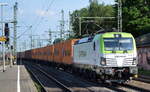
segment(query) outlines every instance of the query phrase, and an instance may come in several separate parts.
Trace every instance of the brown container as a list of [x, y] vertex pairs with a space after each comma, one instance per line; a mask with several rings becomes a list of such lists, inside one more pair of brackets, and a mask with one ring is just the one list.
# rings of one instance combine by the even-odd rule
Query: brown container
[[63, 58], [62, 54], [62, 50], [63, 42], [55, 44], [54, 45], [54, 61], [60, 63], [61, 63]]
[[38, 54], [36, 56], [37, 60], [40, 60], [40, 48], [38, 48], [36, 53]]
[[37, 60], [49, 61], [53, 61], [53, 45], [49, 46], [48, 46], [40, 48], [34, 49], [32, 52], [35, 54], [31, 56], [33, 57], [33, 58]]
[[45, 50], [43, 48], [39, 48], [39, 60], [44, 60], [43, 50]]
[[25, 53], [25, 56], [27, 60], [28, 60], [32, 59], [31, 52], [31, 50], [27, 50]]
[[31, 57], [35, 60], [37, 60], [37, 49], [34, 49], [33, 53], [33, 57]]
[[22, 52], [21, 54], [21, 58], [24, 59], [25, 59], [25, 52]]
[[57, 62], [65, 64], [72, 64], [73, 62], [72, 63], [73, 57], [73, 46], [76, 40], [77, 42], [77, 39], [76, 39], [72, 39], [74, 40], [68, 40], [60, 43], [54, 44], [54, 61]]
[[38, 48], [34, 50], [34, 60], [39, 60], [39, 56], [38, 52], [39, 48]]
[[36, 52], [36, 57], [35, 55], [36, 60], [40, 60], [40, 53], [39, 52], [40, 48], [38, 48], [37, 50], [36, 48], [35, 54]]
[[48, 48], [48, 46], [46, 46], [45, 49], [45, 61], [48, 61], [48, 58], [50, 51]]
[[64, 42], [63, 46], [62, 50], [63, 48], [63, 58], [62, 62], [65, 64], [72, 64], [73, 63], [72, 59], [73, 61], [73, 47], [74, 43], [78, 40], [76, 39], [72, 39], [74, 40], [68, 40]]
[[34, 61], [35, 58], [35, 53], [36, 49], [32, 49], [34, 50], [31, 50], [31, 56]]
[[36, 52], [36, 57], [35, 55], [36, 60], [39, 60], [39, 56], [40, 58], [39, 53], [39, 49], [40, 48], [36, 49], [35, 54]]
[[42, 60], [45, 61], [47, 60], [47, 56], [46, 51], [47, 53], [46, 48], [47, 47], [43, 47], [41, 50], [42, 54]]
[[48, 61], [48, 56], [49, 50], [48, 52], [47, 47], [48, 46], [44, 47], [44, 54], [43, 52], [44, 56], [44, 61]]
[[68, 40], [63, 42], [48, 46], [44, 47], [31, 50], [25, 51], [25, 57], [28, 59], [40, 60], [45, 61], [51, 62], [53, 61], [59, 63], [67, 64], [71, 64], [73, 63], [72, 59], [73, 61], [73, 47], [74, 43], [78, 40], [76, 39], [72, 39], [74, 40]]
[[30, 56], [31, 54], [31, 59], [34, 59], [34, 50], [32, 48], [31, 52]]
[[48, 46], [47, 47], [47, 56], [48, 54], [47, 60], [48, 62], [52, 62], [53, 60], [54, 54], [53, 56], [54, 52], [54, 46], [52, 45]]
[[[17, 58], [23, 58], [23, 52], [17, 52]], [[10, 54], [8, 54], [6, 55], [10, 57]]]
[[37, 53], [38, 49], [35, 49], [34, 54], [34, 59], [37, 60], [38, 60], [38, 51]]

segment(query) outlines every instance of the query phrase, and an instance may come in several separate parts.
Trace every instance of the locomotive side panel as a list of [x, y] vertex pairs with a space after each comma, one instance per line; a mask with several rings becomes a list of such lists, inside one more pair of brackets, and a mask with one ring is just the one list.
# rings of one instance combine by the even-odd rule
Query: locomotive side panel
[[74, 63], [79, 64], [83, 64], [87, 65], [87, 64], [91, 65], [95, 65], [96, 62], [94, 61], [93, 56], [93, 52], [92, 54], [93, 50], [92, 45], [93, 47], [92, 42], [87, 42], [89, 43], [78, 44], [74, 46]]

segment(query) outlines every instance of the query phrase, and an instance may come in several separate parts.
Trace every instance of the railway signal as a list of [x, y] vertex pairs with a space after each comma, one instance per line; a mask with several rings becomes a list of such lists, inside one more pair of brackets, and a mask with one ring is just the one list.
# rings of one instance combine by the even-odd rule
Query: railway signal
[[9, 28], [8, 23], [5, 23], [4, 34], [4, 36], [0, 37], [0, 41], [5, 42], [5, 44], [9, 44]]
[[[2, 41], [2, 51], [3, 55], [2, 53], [3, 61], [3, 72], [5, 72], [5, 45]], [[0, 3], [1, 9], [1, 22], [3, 22], [3, 6], [7, 6], [9, 4], [5, 3]], [[2, 31], [1, 29], [2, 33], [2, 37], [4, 35], [3, 30], [3, 23], [1, 23], [1, 27]]]
[[9, 28], [8, 23], [5, 23], [4, 34], [6, 39], [5, 44], [7, 44], [8, 46], [9, 42]]

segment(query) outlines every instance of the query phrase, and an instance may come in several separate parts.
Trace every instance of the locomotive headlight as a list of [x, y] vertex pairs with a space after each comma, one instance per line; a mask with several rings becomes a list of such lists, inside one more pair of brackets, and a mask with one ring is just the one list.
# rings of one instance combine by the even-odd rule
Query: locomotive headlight
[[133, 60], [132, 65], [136, 65], [137, 63], [137, 58], [133, 58]]
[[106, 58], [102, 57], [101, 56], [101, 60], [100, 64], [104, 66], [105, 64], [106, 66]]

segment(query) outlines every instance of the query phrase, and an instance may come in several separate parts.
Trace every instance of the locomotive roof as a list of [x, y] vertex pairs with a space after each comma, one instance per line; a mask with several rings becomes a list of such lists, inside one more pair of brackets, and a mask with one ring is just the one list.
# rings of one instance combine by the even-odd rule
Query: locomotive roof
[[131, 37], [133, 36], [129, 33], [121, 32], [108, 32], [106, 33], [96, 34], [95, 36], [91, 36], [83, 38], [77, 41], [76, 41], [75, 45], [78, 44], [90, 42], [94, 41], [92, 40], [95, 39], [93, 40], [99, 39], [99, 38], [102, 34], [102, 37], [114, 37], [114, 34], [121, 34], [123, 38], [124, 37]]
[[75, 45], [78, 44], [89, 42], [91, 42], [93, 40], [94, 36], [89, 36], [91, 37], [86, 37], [76, 41], [75, 44]]

